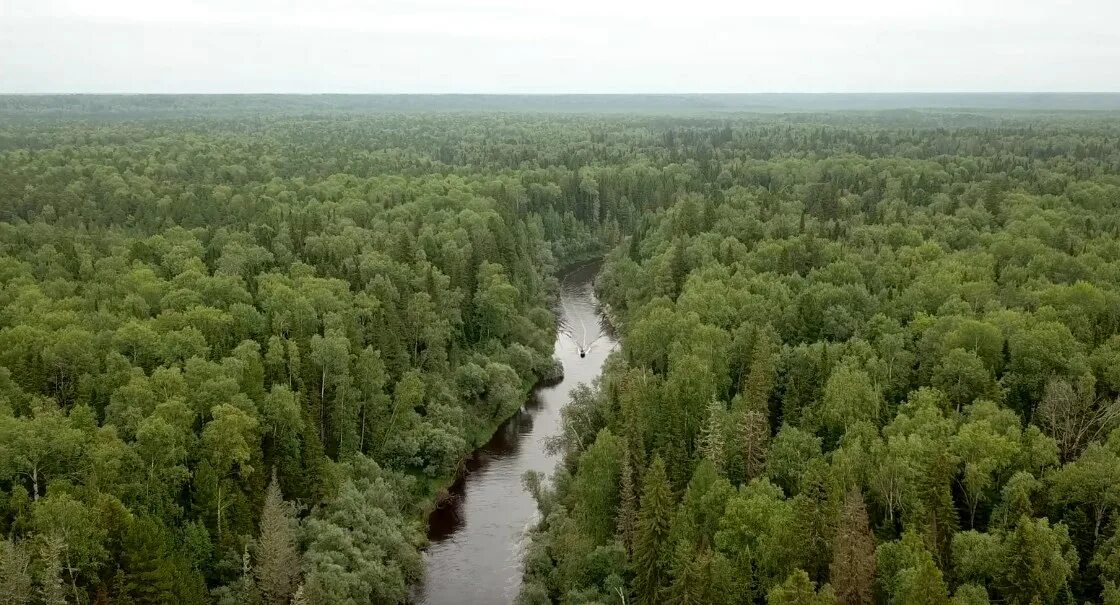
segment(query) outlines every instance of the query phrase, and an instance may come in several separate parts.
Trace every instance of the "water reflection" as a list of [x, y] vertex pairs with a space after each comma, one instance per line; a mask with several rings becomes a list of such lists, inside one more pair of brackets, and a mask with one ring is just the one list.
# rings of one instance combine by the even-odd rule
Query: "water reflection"
[[559, 433], [560, 411], [576, 385], [594, 381], [615, 342], [600, 312], [591, 284], [599, 266], [591, 264], [568, 273], [562, 280], [557, 337], [553, 351], [564, 367], [564, 379], [557, 383], [535, 389], [521, 410], [500, 427], [491, 440], [466, 461], [466, 472], [450, 489], [452, 498], [430, 516], [428, 537], [431, 543], [425, 554], [427, 568], [425, 585], [418, 590], [417, 601], [430, 605], [455, 604], [487, 605], [511, 602], [519, 590], [525, 532], [538, 520], [535, 504], [522, 486], [521, 477], [527, 470], [550, 472], [557, 461], [545, 448], [548, 437]]

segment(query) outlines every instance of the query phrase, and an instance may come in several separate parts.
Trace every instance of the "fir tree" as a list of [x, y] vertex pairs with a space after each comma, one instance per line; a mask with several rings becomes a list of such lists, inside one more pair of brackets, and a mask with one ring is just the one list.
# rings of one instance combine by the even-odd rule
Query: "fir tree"
[[948, 564], [952, 538], [959, 528], [958, 512], [954, 505], [951, 485], [954, 462], [948, 454], [943, 452], [927, 463], [925, 470], [917, 477], [917, 491], [923, 503], [922, 511], [924, 518], [923, 526], [927, 543], [929, 543], [936, 562], [943, 566]]
[[671, 293], [673, 300], [680, 294], [689, 271], [688, 262], [685, 255], [688, 243], [687, 236], [676, 240], [671, 250], [671, 254], [669, 262], [669, 268], [673, 291]]
[[903, 570], [898, 574], [895, 591], [891, 603], [911, 605], [949, 605], [948, 593], [941, 570], [937, 567], [932, 558], [927, 556], [922, 559], [917, 565]]

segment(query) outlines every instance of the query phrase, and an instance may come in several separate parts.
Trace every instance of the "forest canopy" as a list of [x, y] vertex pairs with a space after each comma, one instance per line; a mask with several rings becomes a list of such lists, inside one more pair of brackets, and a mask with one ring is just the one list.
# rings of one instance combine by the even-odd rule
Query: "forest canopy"
[[579, 399], [595, 429], [562, 433], [563, 464], [538, 495], [541, 520], [526, 554], [521, 603], [1120, 603], [1120, 124], [1112, 113], [954, 110], [713, 115], [375, 112], [358, 105], [321, 115], [263, 105], [234, 116], [201, 108], [137, 114], [135, 99], [96, 97], [97, 112], [68, 116], [73, 99], [4, 98], [0, 136], [0, 603], [404, 603], [422, 575], [423, 518], [464, 457], [520, 406], [529, 387], [553, 374], [555, 275], [568, 261], [606, 255], [598, 286], [623, 343], [591, 395]]

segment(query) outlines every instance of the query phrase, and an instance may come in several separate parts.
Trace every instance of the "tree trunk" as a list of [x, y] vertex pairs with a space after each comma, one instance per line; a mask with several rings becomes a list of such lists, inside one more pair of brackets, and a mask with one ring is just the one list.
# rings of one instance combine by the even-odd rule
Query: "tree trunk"
[[219, 479], [217, 490], [217, 504], [216, 508], [217, 526], [217, 532], [220, 540], [222, 528], [222, 506], [221, 502], [222, 496], [222, 490]]
[[366, 415], [366, 406], [364, 403], [361, 410], [360, 421], [361, 427], [358, 447], [358, 451], [364, 453], [364, 438], [366, 430], [365, 413]]
[[326, 448], [325, 429], [325, 423], [324, 419], [325, 411], [325, 384], [327, 372], [325, 365], [322, 371], [319, 407], [319, 421], [320, 441]]

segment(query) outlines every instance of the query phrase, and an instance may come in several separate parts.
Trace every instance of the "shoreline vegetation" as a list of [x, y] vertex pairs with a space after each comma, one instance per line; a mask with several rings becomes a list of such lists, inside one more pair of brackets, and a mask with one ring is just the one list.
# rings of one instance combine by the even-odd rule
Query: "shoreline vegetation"
[[[466, 463], [475, 453], [492, 439], [502, 427], [519, 413], [521, 406], [508, 414], [497, 417], [488, 429], [479, 431], [468, 441], [471, 449], [459, 459], [455, 472], [448, 475], [431, 480], [422, 500], [419, 516], [422, 522], [427, 525], [429, 516], [449, 498], [451, 486], [466, 476]], [[572, 271], [577, 270], [592, 262], [601, 262], [604, 254], [594, 246], [590, 251], [568, 256], [557, 264], [559, 268], [555, 275], [557, 287], [563, 280], [565, 275]], [[521, 402], [526, 401], [535, 389], [555, 384], [563, 380], [564, 376], [563, 366], [559, 359], [554, 358], [549, 373], [543, 373], [533, 382], [524, 387]], [[554, 308], [559, 302], [559, 288], [553, 294], [551, 303]], [[558, 320], [560, 313], [554, 310]]]
[[[477, 451], [488, 443], [502, 426], [516, 416], [521, 408], [520, 406], [508, 414], [496, 417], [490, 425], [471, 434], [467, 441], [470, 448], [457, 462], [456, 470], [449, 474], [430, 480], [431, 487], [426, 490], [420, 509], [419, 519], [426, 526], [430, 515], [449, 495], [449, 491], [452, 485], [465, 476], [466, 472], [465, 468], [467, 462]], [[521, 400], [523, 402], [527, 399], [535, 388], [548, 383], [543, 377], [523, 389]], [[561, 376], [551, 380], [562, 380]]]

